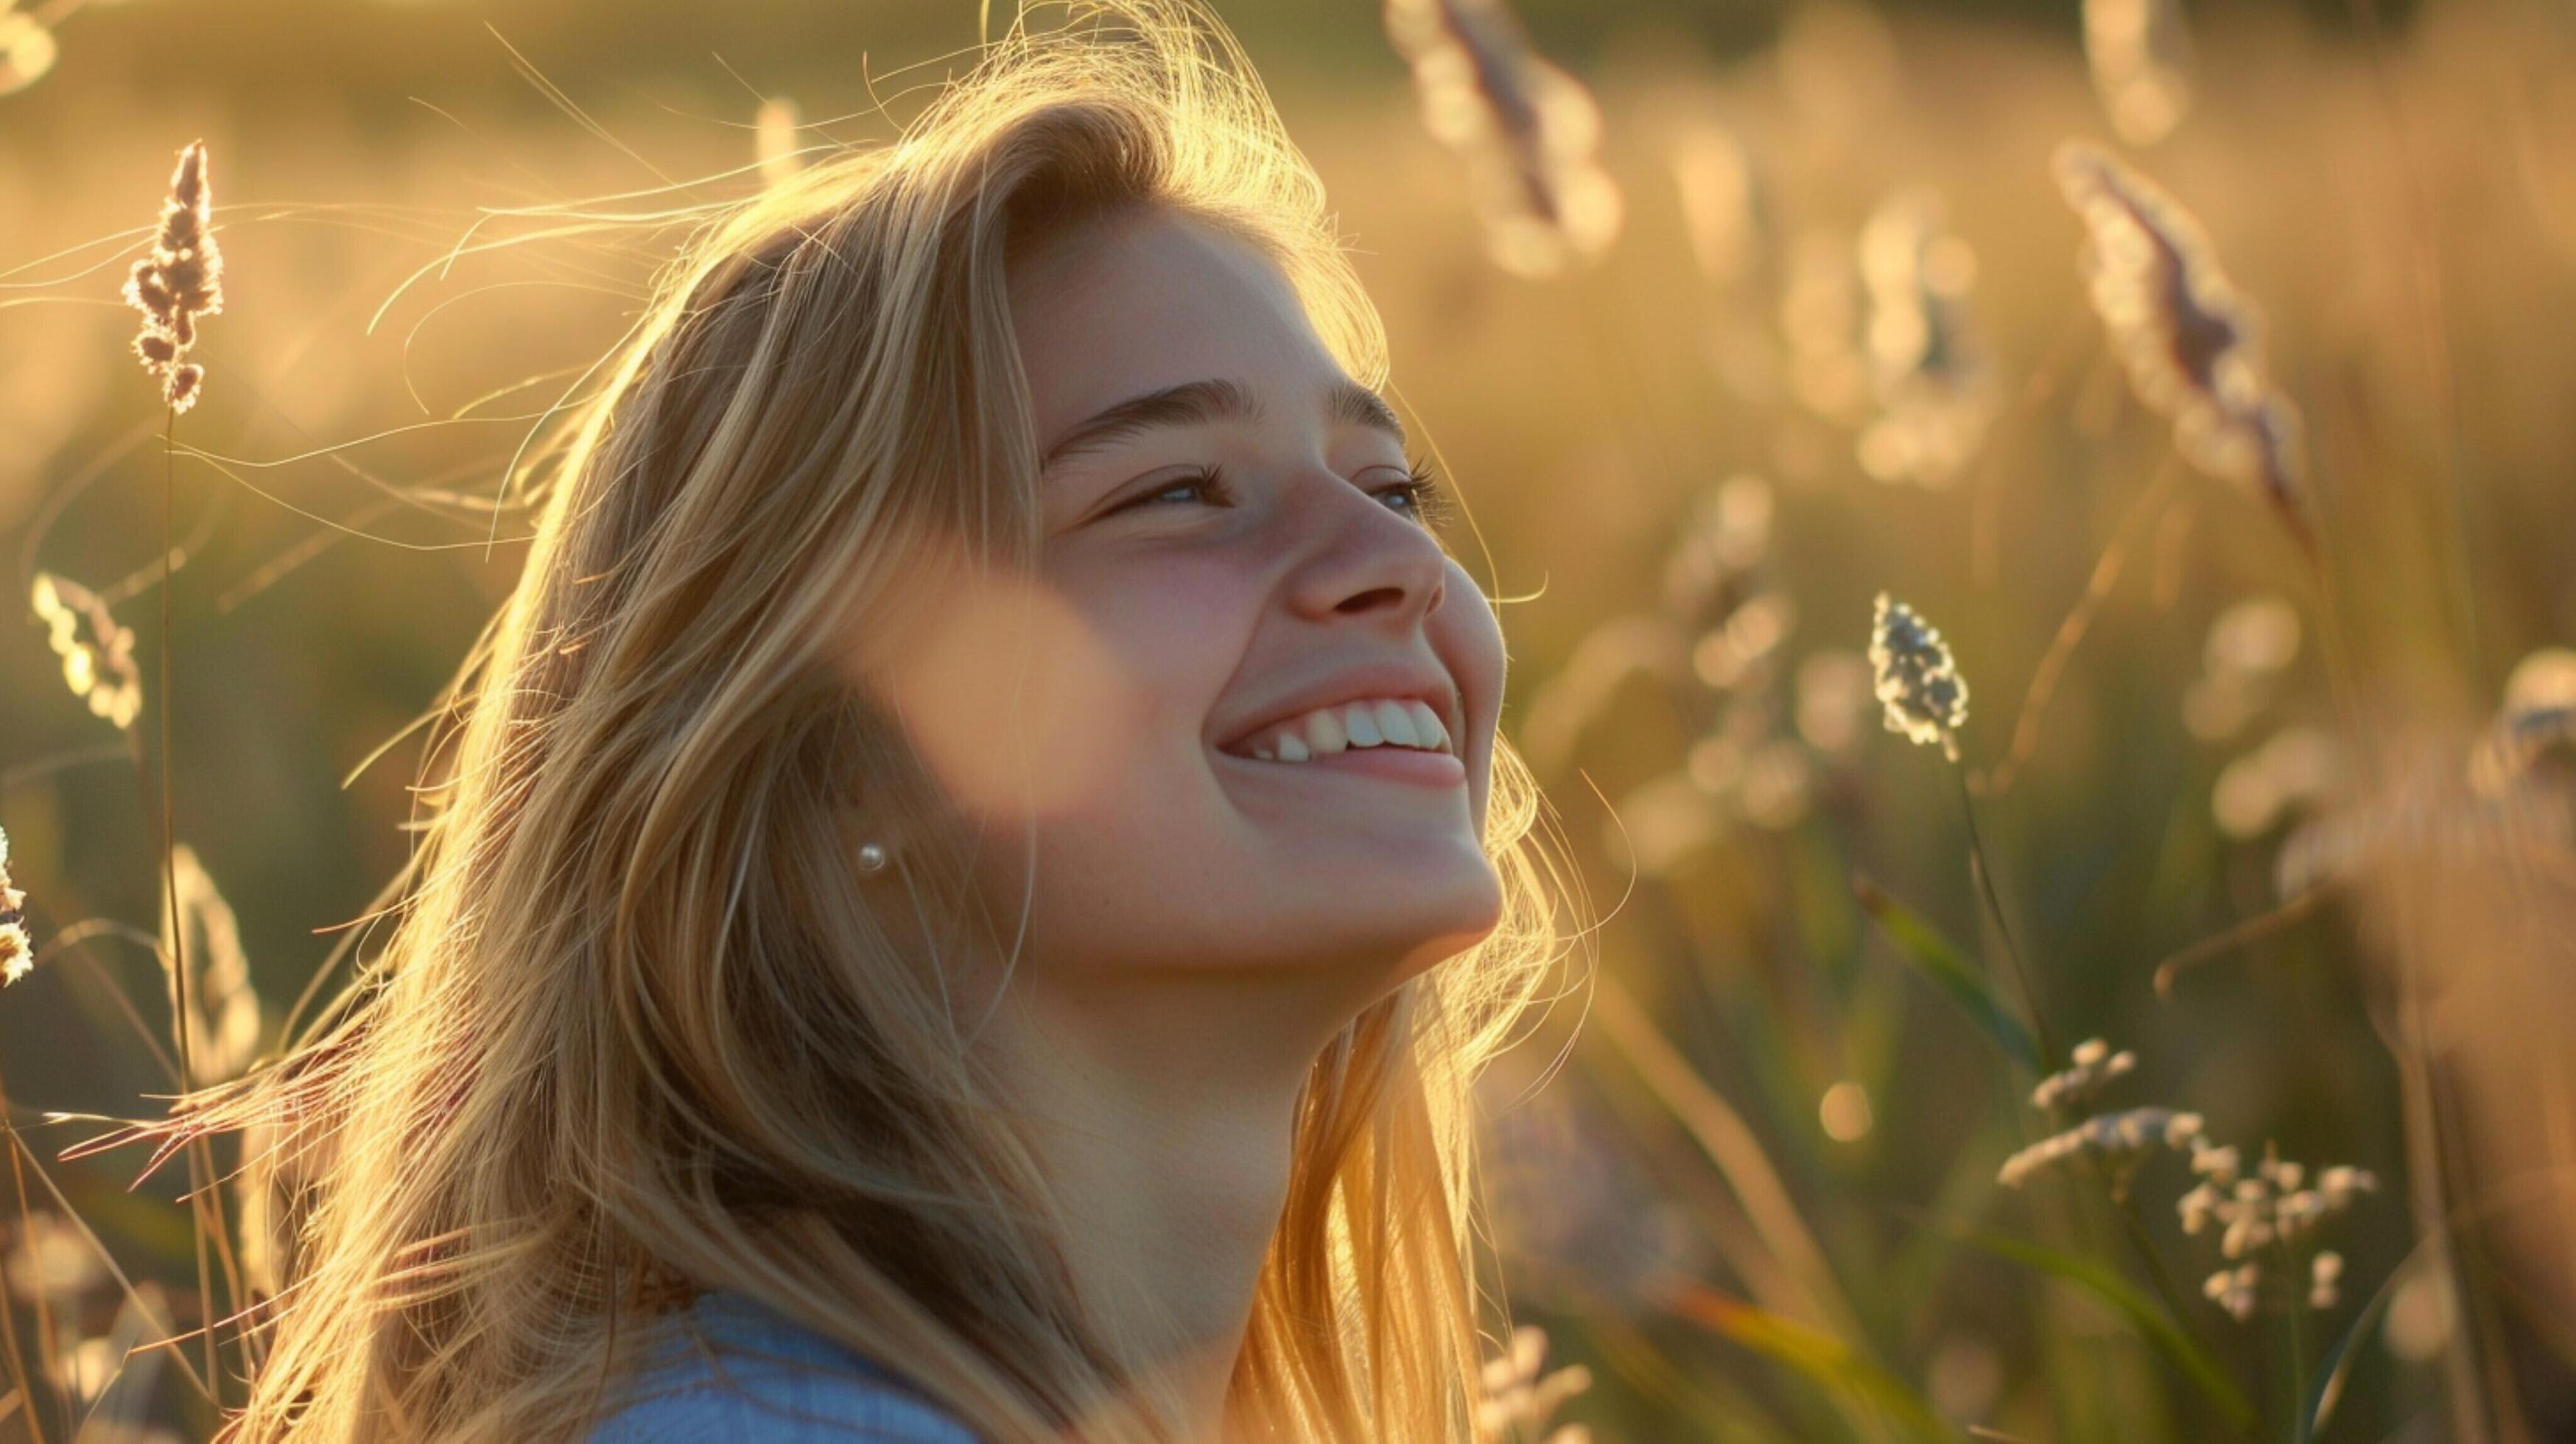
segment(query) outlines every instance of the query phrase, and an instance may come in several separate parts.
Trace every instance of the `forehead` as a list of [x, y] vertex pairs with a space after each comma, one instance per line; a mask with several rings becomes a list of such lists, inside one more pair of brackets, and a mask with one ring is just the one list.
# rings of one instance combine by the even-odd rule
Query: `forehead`
[[1236, 379], [1262, 399], [1320, 392], [1345, 376], [1307, 317], [1292, 286], [1274, 263], [1251, 245], [1200, 221], [1157, 209], [1124, 213], [1089, 222], [1041, 245], [1013, 267], [1008, 286], [1015, 331], [1032, 394], [1037, 433], [1042, 439], [1121, 400], [1165, 387], [1212, 378]]

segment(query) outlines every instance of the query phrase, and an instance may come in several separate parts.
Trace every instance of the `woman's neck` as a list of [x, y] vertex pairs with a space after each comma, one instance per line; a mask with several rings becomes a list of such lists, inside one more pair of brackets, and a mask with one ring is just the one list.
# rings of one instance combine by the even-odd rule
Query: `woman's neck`
[[1260, 1271], [1278, 1223], [1289, 1183], [1295, 1105], [1312, 1062], [1342, 1015], [1317, 1007], [1310, 981], [1263, 990], [1229, 979], [1160, 987], [1126, 986], [1072, 998], [1057, 990], [1015, 1000], [997, 1014], [983, 1041], [995, 1049], [1018, 1110], [1067, 1212], [1067, 1256], [1085, 1303], [1122, 1341], [1131, 1375], [1168, 1382], [1186, 1409], [1189, 1439], [1219, 1440], [1228, 1386], [1246, 1331]]

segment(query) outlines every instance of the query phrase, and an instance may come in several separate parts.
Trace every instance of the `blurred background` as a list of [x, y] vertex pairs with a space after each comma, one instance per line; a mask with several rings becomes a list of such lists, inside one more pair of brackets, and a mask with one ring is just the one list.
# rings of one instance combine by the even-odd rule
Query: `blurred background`
[[[1218, 0], [1327, 185], [1393, 339], [1395, 392], [1471, 514], [1450, 543], [1499, 598], [1514, 657], [1506, 724], [1539, 771], [1592, 918], [1555, 1005], [1489, 1079], [1493, 1205], [1514, 1316], [1544, 1329], [1488, 1374], [1496, 1421], [1528, 1439], [2576, 1439], [2576, 1222], [2567, 761], [2576, 664], [2576, 11], [2559, 2], [1852, 0]], [[606, 196], [624, 214], [750, 192], [812, 147], [880, 141], [979, 38], [977, 0], [478, 0], [0, 0], [0, 524], [26, 608], [1, 638], [0, 810], [37, 966], [0, 996], [8, 1116], [26, 1139], [5, 1200], [9, 1326], [55, 1438], [201, 1438], [212, 1416], [150, 1338], [197, 1324], [196, 1255], [176, 1161], [134, 1188], [141, 1150], [58, 1157], [104, 1127], [48, 1114], [157, 1114], [170, 995], [155, 949], [158, 686], [163, 415], [117, 295], [186, 142], [206, 140], [228, 277], [176, 476], [175, 812], [203, 1078], [249, 1063], [404, 856], [421, 713], [513, 579], [527, 516], [491, 501], [529, 424], [615, 337], [683, 225], [581, 229], [513, 212]], [[1883, 727], [1869, 650], [1881, 591], [1940, 628], [1969, 694], [1954, 761]]]

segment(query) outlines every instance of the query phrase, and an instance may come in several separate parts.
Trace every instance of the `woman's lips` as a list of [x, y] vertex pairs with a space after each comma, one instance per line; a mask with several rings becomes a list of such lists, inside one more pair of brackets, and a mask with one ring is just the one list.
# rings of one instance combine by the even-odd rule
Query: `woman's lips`
[[1368, 777], [1440, 790], [1464, 786], [1468, 775], [1463, 761], [1449, 752], [1390, 747], [1353, 749], [1294, 763], [1245, 758], [1228, 753], [1218, 754], [1243, 767], [1289, 779], [1308, 774]]

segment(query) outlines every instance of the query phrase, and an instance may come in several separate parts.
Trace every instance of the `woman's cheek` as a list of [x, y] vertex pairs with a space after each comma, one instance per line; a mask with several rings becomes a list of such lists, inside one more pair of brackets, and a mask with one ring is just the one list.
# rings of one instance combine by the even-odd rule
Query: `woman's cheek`
[[1490, 786], [1491, 763], [1508, 661], [1499, 624], [1484, 594], [1464, 568], [1453, 559], [1448, 560], [1443, 602], [1429, 620], [1431, 644], [1459, 687], [1463, 717], [1468, 729], [1462, 759], [1468, 764], [1475, 822], [1482, 829]]
[[914, 743], [956, 803], [994, 819], [1086, 809], [1116, 783], [1119, 751], [1140, 720], [1140, 682], [1119, 647], [1080, 608], [1044, 581], [990, 573], [962, 584], [904, 644], [883, 675]]
[[1098, 642], [1118, 658], [1123, 678], [1137, 693], [1127, 714], [1133, 724], [1198, 741], [1207, 721], [1243, 668], [1259, 613], [1259, 600], [1242, 569], [1219, 557], [1131, 557], [1125, 566], [1091, 568], [1062, 577], [1063, 597], [1089, 625]]

